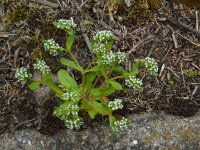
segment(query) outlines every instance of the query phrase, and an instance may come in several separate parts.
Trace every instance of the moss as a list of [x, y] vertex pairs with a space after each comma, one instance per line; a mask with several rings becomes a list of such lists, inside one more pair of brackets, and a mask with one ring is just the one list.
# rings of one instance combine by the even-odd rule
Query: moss
[[150, 9], [155, 10], [159, 9], [160, 8], [162, 3], [163, 3], [163, 0], [147, 0], [147, 2], [149, 6]]
[[194, 78], [198, 76], [198, 72], [196, 70], [192, 69], [190, 70], [186, 70], [184, 73], [187, 77], [192, 78]]
[[200, 8], [200, 4], [199, 0], [173, 0], [175, 3], [180, 4], [181, 4], [186, 7], [190, 9], [199, 9]]
[[[19, 41], [18, 42], [21, 47], [26, 47], [24, 48], [25, 50], [27, 46], [30, 51], [32, 51], [36, 48], [32, 55], [33, 60], [34, 59], [44, 57], [46, 58], [47, 56], [46, 54], [42, 52], [43, 46], [41, 41], [46, 38], [50, 38], [59, 39], [57, 38], [59, 37], [55, 36], [55, 29], [52, 24], [52, 22], [56, 16], [58, 14], [53, 9], [47, 6], [37, 4], [28, 0], [8, 0], [3, 4], [5, 5], [6, 13], [3, 19], [3, 25], [5, 26], [3, 30], [7, 31], [14, 30], [15, 33], [21, 37]], [[25, 41], [27, 42], [24, 46], [23, 42]]]
[[171, 86], [174, 86], [175, 82], [174, 84], [174, 80], [168, 80], [168, 84]]
[[126, 4], [123, 1], [121, 4], [118, 9], [117, 15], [119, 16], [123, 16], [122, 20], [124, 25], [128, 26], [132, 26], [138, 23], [139, 23], [143, 24], [147, 22], [151, 16], [150, 12], [148, 8], [148, 5], [146, 0], [135, 0], [134, 2], [133, 0], [131, 7], [127, 8]]
[[[131, 7], [127, 8], [126, 4], [123, 1], [120, 5], [118, 9], [118, 15], [120, 16], [124, 16], [123, 21], [123, 23], [127, 26], [132, 26], [138, 23], [143, 24], [145, 24], [152, 20], [154, 12], [160, 8], [162, 6], [163, 0], [135, 0], [130, 4], [132, 4]], [[182, 4], [182, 5], [187, 7], [190, 9], [196, 8], [196, 9], [200, 8], [200, 5], [199, 0], [173, 0], [174, 3], [178, 4]]]

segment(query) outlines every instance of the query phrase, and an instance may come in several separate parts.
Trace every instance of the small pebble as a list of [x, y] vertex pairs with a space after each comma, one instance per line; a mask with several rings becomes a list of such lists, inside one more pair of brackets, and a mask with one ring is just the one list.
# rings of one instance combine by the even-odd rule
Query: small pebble
[[133, 140], [133, 145], [137, 145], [138, 143], [138, 141], [137, 140]]

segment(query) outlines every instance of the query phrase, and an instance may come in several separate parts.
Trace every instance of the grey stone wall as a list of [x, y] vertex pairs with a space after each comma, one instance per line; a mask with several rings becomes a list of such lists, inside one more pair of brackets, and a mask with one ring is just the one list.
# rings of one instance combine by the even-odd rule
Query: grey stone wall
[[106, 123], [104, 126], [99, 126], [87, 129], [79, 132], [75, 131], [71, 131], [67, 129], [61, 131], [56, 135], [52, 137], [48, 137], [39, 133], [36, 131], [28, 129], [20, 131], [11, 132], [1, 135], [0, 146], [0, 150], [86, 150], [125, 150], [169, 150], [200, 150], [200, 118], [198, 114], [193, 117], [188, 118], [184, 118], [172, 116], [161, 114], [158, 115], [154, 114], [142, 114], [128, 117], [133, 122], [126, 131], [119, 134], [113, 134]]

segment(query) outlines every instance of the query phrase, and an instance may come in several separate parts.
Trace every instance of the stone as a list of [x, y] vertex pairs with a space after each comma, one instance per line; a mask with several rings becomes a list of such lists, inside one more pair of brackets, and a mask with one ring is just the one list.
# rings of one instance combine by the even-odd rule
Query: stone
[[23, 149], [28, 150], [66, 150], [71, 149], [69, 150], [77, 149], [75, 150], [89, 149], [108, 150], [112, 149], [125, 150], [123, 149], [132, 150], [147, 150], [172, 149], [191, 150], [195, 150], [200, 149], [199, 140], [200, 142], [200, 118], [199, 113], [194, 116], [189, 118], [186, 118], [161, 114], [143, 114], [130, 116], [128, 117], [132, 122], [128, 129], [124, 131], [119, 134], [112, 133], [107, 123], [101, 126], [92, 127], [82, 131], [74, 131], [67, 129], [62, 130], [56, 135], [51, 137], [47, 136], [41, 134], [35, 130], [27, 129], [23, 130], [15, 131], [11, 133], [7, 133], [0, 135], [1, 140], [0, 143], [0, 149], [9, 150], [16, 149], [14, 150], [19, 150]]

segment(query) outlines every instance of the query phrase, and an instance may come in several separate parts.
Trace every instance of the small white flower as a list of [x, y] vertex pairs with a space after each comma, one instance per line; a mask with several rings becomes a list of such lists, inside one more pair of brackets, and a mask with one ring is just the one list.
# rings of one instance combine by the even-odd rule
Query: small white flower
[[110, 52], [103, 55], [102, 58], [102, 63], [109, 66], [112, 66], [114, 62], [115, 63], [116, 62], [115, 55], [111, 50]]
[[113, 110], [122, 109], [123, 108], [122, 101], [121, 99], [114, 99], [114, 101], [110, 101], [108, 104], [108, 107], [112, 109]]
[[158, 66], [156, 61], [152, 58], [147, 57], [147, 58], [144, 59], [144, 63], [145, 67], [151, 75], [152, 75], [156, 76], [158, 72]]
[[43, 74], [45, 75], [51, 72], [50, 67], [49, 69], [49, 65], [48, 67], [46, 63], [44, 60], [38, 60], [34, 65], [34, 69], [35, 69], [39, 71]]
[[68, 104], [64, 103], [62, 104], [54, 110], [53, 115], [57, 116], [59, 118], [64, 121], [65, 125], [66, 126], [71, 129], [79, 129], [82, 123], [82, 119], [78, 116], [79, 108], [78, 104]]
[[113, 38], [113, 35], [111, 31], [110, 31], [102, 30], [104, 31], [99, 31], [93, 38], [95, 41], [102, 42], [110, 40]]
[[27, 69], [23, 67], [19, 68], [17, 68], [16, 71], [15, 76], [18, 80], [17, 81], [22, 83], [23, 84], [29, 79], [32, 77], [32, 74], [28, 73]]
[[118, 52], [114, 55], [116, 55], [116, 59], [118, 63], [118, 64], [123, 63], [126, 59], [126, 54], [123, 52], [119, 52], [121, 51]]
[[83, 123], [79, 117], [75, 118], [77, 119], [69, 119], [71, 118], [64, 120], [65, 126], [66, 126], [71, 129], [75, 129], [73, 128], [78, 129], [79, 129], [82, 123]]
[[114, 122], [112, 127], [111, 128], [114, 132], [118, 132], [122, 131], [128, 127], [128, 120], [123, 117], [121, 120], [118, 120]]
[[105, 54], [107, 51], [105, 45], [101, 43], [96, 43], [93, 45], [93, 49], [94, 53], [103, 54]]
[[125, 80], [125, 84], [129, 87], [132, 87], [136, 90], [140, 91], [142, 88], [142, 81], [139, 79], [135, 77], [137, 76], [133, 75], [132, 75], [128, 76], [129, 77]]
[[65, 100], [69, 100], [76, 101], [77, 94], [74, 92], [66, 92], [62, 94], [61, 99]]
[[65, 108], [64, 111], [65, 109], [66, 113], [74, 115], [77, 115], [79, 111], [79, 106], [77, 104], [73, 104], [73, 105], [68, 104]]
[[57, 43], [52, 39], [48, 39], [50, 40], [45, 40], [44, 42], [44, 46], [45, 50], [49, 52], [51, 55], [55, 56], [59, 54], [60, 52], [64, 50], [64, 48], [60, 47], [58, 43]]
[[53, 23], [55, 27], [59, 28], [57, 29], [68, 30], [73, 30], [76, 26], [76, 25], [73, 20], [73, 18], [70, 18], [70, 20], [61, 19], [57, 21], [56, 21]]
[[133, 145], [137, 145], [138, 143], [138, 141], [137, 140], [133, 140], [132, 144], [133, 142]]

